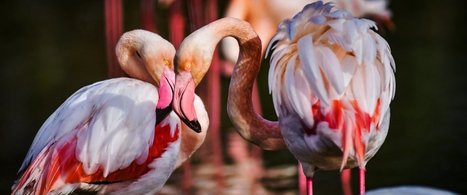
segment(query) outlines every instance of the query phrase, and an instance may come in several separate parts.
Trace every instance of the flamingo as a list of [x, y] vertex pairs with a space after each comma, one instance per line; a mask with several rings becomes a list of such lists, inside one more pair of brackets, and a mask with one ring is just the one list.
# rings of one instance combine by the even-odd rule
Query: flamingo
[[312, 176], [317, 169], [330, 170], [359, 167], [360, 171], [360, 194], [365, 193], [365, 165], [375, 154], [384, 142], [389, 126], [390, 111], [389, 106], [395, 94], [395, 80], [394, 76], [395, 64], [388, 43], [379, 35], [370, 28], [376, 28], [375, 23], [369, 20], [355, 18], [345, 11], [337, 9], [332, 4], [319, 1], [308, 5], [291, 19], [281, 23], [278, 31], [271, 41], [268, 49], [271, 54], [269, 74], [269, 86], [276, 112], [280, 120], [281, 131], [288, 148], [297, 159], [302, 163], [304, 172], [307, 177], [307, 183], [308, 193], [312, 191]]
[[[66, 194], [77, 190], [94, 191], [100, 193], [125, 194], [148, 194], [157, 192], [167, 180], [178, 162], [189, 157], [196, 145], [180, 149], [180, 142], [186, 140], [183, 136], [188, 129], [181, 129], [180, 119], [171, 110], [175, 76], [172, 63], [175, 50], [171, 44], [156, 34], [141, 30], [133, 30], [122, 35], [116, 47], [116, 53], [122, 69], [133, 78], [118, 78], [101, 81], [82, 88], [70, 97], [50, 116], [39, 130], [19, 171], [22, 175], [13, 188], [12, 194]], [[195, 109], [202, 111], [195, 113], [202, 119], [200, 124], [191, 124], [197, 132], [207, 128], [204, 118], [208, 117], [199, 106], [199, 97], [194, 100]], [[180, 150], [186, 153], [181, 155]]]
[[395, 84], [394, 72], [395, 66], [388, 44], [384, 39], [371, 29], [376, 25], [370, 20], [353, 18], [348, 12], [336, 9], [331, 3], [324, 4], [320, 1], [307, 6], [291, 20], [284, 21], [270, 43], [269, 49], [272, 54], [268, 81], [279, 122], [267, 121], [253, 111], [251, 100], [252, 85], [260, 67], [261, 51], [260, 41], [249, 24], [230, 18], [221, 19], [210, 24], [193, 33], [185, 39], [176, 55], [177, 67], [177, 81], [175, 86], [174, 103], [182, 105], [180, 110], [173, 109], [178, 113], [192, 110], [189, 100], [191, 96], [185, 89], [192, 87], [191, 82], [199, 82], [209, 67], [213, 49], [220, 40], [226, 36], [234, 36], [239, 43], [240, 51], [231, 80], [227, 105], [229, 117], [241, 135], [247, 140], [256, 144], [265, 149], [275, 149], [282, 148], [284, 144], [303, 165], [303, 170], [307, 178], [307, 192], [312, 194], [312, 176], [317, 169], [330, 170], [356, 167], [360, 167], [360, 193], [364, 193], [364, 173], [366, 164], [375, 154], [384, 142], [389, 126], [389, 104], [394, 96]]

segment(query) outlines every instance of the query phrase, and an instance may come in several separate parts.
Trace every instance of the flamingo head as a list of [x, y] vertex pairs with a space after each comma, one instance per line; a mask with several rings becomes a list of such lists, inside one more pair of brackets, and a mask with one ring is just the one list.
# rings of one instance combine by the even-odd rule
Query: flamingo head
[[175, 54], [175, 48], [171, 43], [154, 33], [143, 30], [134, 30], [123, 34], [118, 43], [116, 49], [116, 53], [122, 69], [130, 76], [137, 79], [151, 83], [158, 87], [158, 94], [159, 98], [156, 107], [156, 124], [164, 119], [169, 114], [172, 109], [172, 104], [175, 81], [175, 74], [173, 70], [173, 61]]
[[186, 125], [196, 132], [201, 133], [201, 126], [197, 118], [194, 106], [195, 94], [195, 83], [191, 74], [191, 72], [187, 71], [182, 71], [177, 74], [175, 85], [174, 94], [173, 108], [175, 112]]
[[194, 32], [184, 39], [179, 48], [176, 54], [175, 61], [176, 67], [175, 69], [177, 74], [175, 83], [173, 108], [174, 110], [185, 124], [195, 131], [200, 133], [201, 129], [195, 110], [194, 102], [195, 96], [195, 88], [203, 78], [210, 67], [215, 47], [219, 40], [223, 37], [221, 31], [216, 25], [209, 24]]
[[190, 39], [192, 37], [188, 36], [185, 40], [180, 47], [179, 52], [181, 53], [177, 53], [176, 62], [176, 70], [177, 74], [176, 79], [174, 93], [174, 99], [173, 108], [180, 118], [186, 125], [192, 129], [197, 132], [201, 132], [201, 127], [198, 121], [194, 106], [195, 92], [195, 88], [199, 83], [207, 70], [199, 70], [205, 67], [209, 67], [211, 59], [211, 57], [203, 58], [203, 52], [192, 47], [187, 47], [186, 43], [186, 39]]

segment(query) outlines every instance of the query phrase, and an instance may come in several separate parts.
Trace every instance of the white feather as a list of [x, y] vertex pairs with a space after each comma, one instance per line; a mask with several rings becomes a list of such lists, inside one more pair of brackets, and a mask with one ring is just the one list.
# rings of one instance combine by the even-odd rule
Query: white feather
[[[306, 6], [303, 10], [292, 18], [281, 23], [278, 32], [273, 38], [274, 46], [269, 45], [268, 50], [271, 55], [270, 70], [268, 77], [270, 91], [279, 120], [284, 140], [292, 154], [304, 165], [307, 176], [312, 176], [314, 168], [325, 169], [337, 169], [346, 166], [359, 166], [364, 167], [366, 163], [380, 147], [387, 132], [389, 117], [389, 104], [394, 96], [395, 84], [394, 72], [395, 64], [387, 42], [370, 28], [376, 28], [375, 23], [369, 20], [354, 18], [349, 12], [334, 9], [332, 4], [325, 4], [318, 2]], [[356, 113], [361, 111], [371, 116], [369, 134], [365, 130], [361, 135], [362, 141], [366, 150], [365, 156], [356, 156], [356, 148], [361, 146], [357, 145], [358, 121]], [[344, 152], [343, 157], [327, 156], [330, 149], [334, 150], [336, 146]], [[327, 119], [314, 118], [315, 105], [319, 105], [318, 111]], [[374, 113], [378, 108], [380, 112], [379, 121], [373, 122], [376, 116]], [[380, 131], [375, 130], [379, 124]]]
[[299, 57], [302, 65], [302, 68], [310, 84], [310, 86], [318, 97], [325, 105], [329, 105], [328, 93], [323, 85], [320, 84], [323, 80], [319, 66], [317, 62], [313, 45], [312, 37], [311, 35], [307, 35], [299, 39], [297, 44]]
[[285, 92], [288, 98], [288, 105], [299, 115], [301, 119], [305, 121], [309, 126], [313, 126], [314, 122], [312, 117], [309, 117], [311, 112], [311, 106], [310, 99], [311, 95], [309, 85], [300, 68], [296, 56], [294, 56], [289, 59], [285, 76], [284, 84]]
[[353, 77], [358, 67], [358, 65], [354, 57], [353, 57], [349, 55], [345, 55], [343, 59], [342, 59], [340, 63], [341, 63], [343, 74], [343, 79], [344, 85], [347, 91], [347, 88]]
[[336, 91], [339, 96], [343, 94], [344, 90], [344, 84], [342, 70], [341, 65], [334, 52], [328, 47], [317, 47], [316, 50], [317, 55], [318, 63], [326, 76], [326, 79], [329, 80], [332, 85], [334, 90]]
[[[44, 147], [53, 143], [62, 144], [75, 137], [77, 139], [76, 158], [83, 163], [84, 171], [88, 174], [94, 173], [98, 168], [102, 168], [105, 176], [116, 170], [127, 167], [132, 161], [142, 162], [147, 159], [149, 146], [152, 145], [156, 118], [155, 111], [156, 102], [158, 101], [157, 88], [151, 84], [134, 79], [124, 78], [117, 78], [96, 83], [79, 90], [64, 102], [46, 121], [37, 134], [20, 170], [24, 170]], [[174, 118], [172, 113], [169, 118], [171, 126], [179, 122], [178, 116]]]

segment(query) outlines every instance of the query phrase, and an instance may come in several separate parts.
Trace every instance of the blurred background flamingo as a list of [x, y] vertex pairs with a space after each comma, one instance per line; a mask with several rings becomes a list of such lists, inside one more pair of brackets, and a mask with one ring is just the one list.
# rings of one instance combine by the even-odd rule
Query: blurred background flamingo
[[[398, 63], [398, 94], [390, 109], [397, 114], [391, 117], [391, 131], [380, 151], [367, 166], [371, 171], [367, 173], [367, 188], [371, 189], [404, 184], [425, 185], [447, 189], [460, 193], [466, 193], [463, 177], [467, 174], [463, 164], [467, 163], [467, 151], [460, 149], [466, 132], [467, 123], [462, 118], [465, 114], [465, 76], [463, 56], [467, 49], [464, 43], [467, 28], [459, 24], [466, 23], [463, 8], [467, 6], [467, 2], [457, 1], [428, 2], [420, 0], [409, 1], [390, 1], [390, 7], [397, 30], [384, 35], [392, 45], [392, 52]], [[2, 61], [0, 74], [2, 95], [0, 103], [3, 110], [0, 114], [0, 140], [2, 144], [0, 155], [4, 174], [0, 175], [0, 192], [9, 193], [12, 181], [17, 177], [16, 172], [37, 130], [47, 117], [74, 91], [80, 87], [107, 77], [107, 67], [102, 66], [105, 62], [104, 1], [47, 1], [43, 2], [29, 1], [6, 1], [0, 6], [2, 17], [6, 18], [0, 32], [5, 39], [1, 47]], [[296, 159], [286, 151], [263, 152], [263, 164], [266, 168], [260, 184], [270, 193], [294, 193], [296, 182], [293, 175], [297, 171], [292, 167]], [[314, 181], [316, 194], [341, 194], [337, 172], [320, 172]], [[123, 21], [125, 30], [141, 28], [141, 1], [122, 1]], [[168, 20], [170, 17], [169, 8], [154, 2], [153, 13], [157, 31], [169, 40]], [[209, 146], [196, 153], [193, 159], [192, 175], [197, 175], [202, 172], [211, 173], [212, 167], [197, 167], [201, 161], [200, 157], [213, 156]], [[259, 88], [265, 117], [273, 119], [275, 115], [270, 99], [264, 97], [268, 95], [268, 88]], [[195, 193], [202, 188], [213, 188], [215, 182], [198, 176], [191, 188]], [[228, 5], [228, 1], [218, 1], [217, 8], [218, 17], [224, 15]], [[187, 25], [186, 34], [193, 23], [189, 21], [187, 12], [190, 7], [182, 4], [182, 13]], [[263, 87], [267, 81], [266, 69], [262, 68], [258, 81]], [[176, 171], [169, 183], [173, 184], [181, 180], [181, 171]], [[222, 115], [222, 129], [227, 129], [229, 125], [227, 117]], [[181, 189], [168, 184], [166, 192]], [[224, 154], [224, 160], [229, 166], [232, 158]], [[228, 80], [221, 77], [223, 90]], [[353, 179], [352, 184], [356, 186], [358, 180]], [[222, 134], [223, 140], [227, 140], [226, 136]], [[232, 170], [227, 166], [225, 172]], [[15, 150], [11, 150], [11, 146], [16, 146]]]

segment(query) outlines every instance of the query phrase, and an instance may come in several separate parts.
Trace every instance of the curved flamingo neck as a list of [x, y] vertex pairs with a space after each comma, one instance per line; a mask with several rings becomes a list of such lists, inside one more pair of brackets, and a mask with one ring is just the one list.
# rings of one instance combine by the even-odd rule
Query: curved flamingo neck
[[132, 34], [136, 33], [129, 34], [127, 33], [122, 36], [122, 37], [117, 44], [115, 51], [118, 60], [120, 64], [121, 69], [127, 74], [131, 77], [144, 81], [155, 84], [156, 82], [152, 77], [148, 71], [146, 67], [146, 62], [142, 59], [141, 54], [138, 50], [138, 48], [142, 47], [143, 43], [140, 37], [136, 37]]
[[[280, 131], [278, 122], [268, 121], [254, 111], [252, 101], [252, 95], [253, 85], [260, 68], [261, 58], [261, 41], [251, 26], [246, 22], [232, 18], [223, 18], [209, 24], [193, 33], [185, 40], [188, 44], [181, 44], [181, 51], [189, 50], [189, 52], [201, 54], [195, 58], [201, 58], [203, 64], [198, 67], [191, 67], [194, 80], [198, 84], [209, 68], [213, 53], [216, 46], [220, 40], [228, 36], [232, 36], [238, 41], [240, 49], [239, 57], [232, 73], [227, 104], [227, 110], [232, 123], [243, 138], [260, 146], [261, 148], [270, 150], [281, 149], [286, 147]], [[180, 52], [180, 59], [187, 59], [194, 60], [193, 57], [187, 58], [186, 53]], [[188, 62], [179, 62], [183, 64]]]
[[237, 38], [240, 50], [239, 57], [233, 71], [229, 88], [229, 93], [227, 103], [227, 110], [230, 118], [239, 133], [246, 139], [258, 145], [264, 149], [272, 150], [284, 148], [286, 147], [281, 134], [280, 131], [278, 122], [267, 120], [254, 111], [252, 100], [252, 96], [253, 86], [260, 69], [261, 63], [261, 41], [258, 36], [251, 39], [242, 39], [240, 36], [235, 38]]
[[156, 34], [143, 30], [137, 29], [124, 33], [117, 44], [115, 51], [118, 60], [123, 71], [131, 77], [151, 83], [157, 86], [160, 86], [160, 79], [166, 68], [173, 72], [173, 60], [175, 53], [175, 49], [172, 44]]

